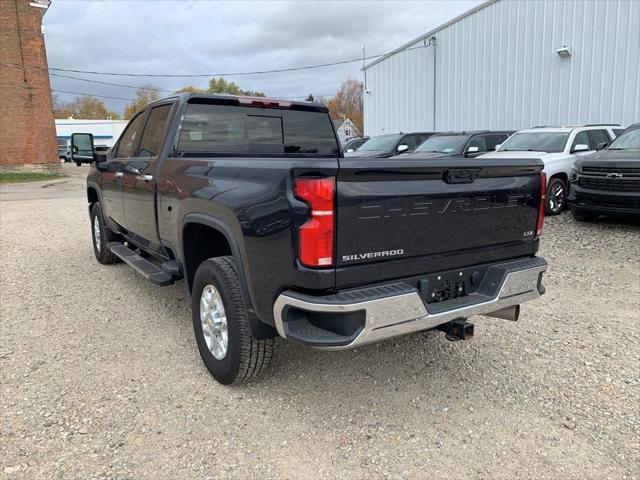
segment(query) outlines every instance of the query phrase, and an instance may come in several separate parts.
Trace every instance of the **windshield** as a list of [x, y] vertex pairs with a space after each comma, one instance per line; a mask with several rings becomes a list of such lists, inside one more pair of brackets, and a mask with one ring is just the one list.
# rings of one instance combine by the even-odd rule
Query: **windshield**
[[467, 136], [457, 135], [439, 135], [431, 137], [419, 146], [414, 152], [432, 152], [449, 154], [450, 153], [460, 153], [467, 139]]
[[525, 151], [548, 152], [563, 152], [570, 132], [526, 132], [524, 133], [517, 133], [505, 141], [498, 151]]
[[399, 138], [399, 135], [389, 134], [391, 135], [383, 135], [371, 138], [364, 143], [358, 150], [361, 151], [385, 151], [394, 149], [395, 144]]
[[614, 140], [611, 144], [609, 148], [611, 150], [623, 150], [640, 149], [640, 128], [634, 128], [633, 130], [629, 130], [622, 134]]

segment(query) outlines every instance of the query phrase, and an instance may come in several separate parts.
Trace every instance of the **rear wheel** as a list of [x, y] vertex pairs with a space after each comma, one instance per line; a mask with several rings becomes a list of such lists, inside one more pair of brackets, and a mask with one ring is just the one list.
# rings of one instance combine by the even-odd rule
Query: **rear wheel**
[[565, 208], [567, 200], [568, 189], [564, 181], [559, 178], [552, 178], [547, 185], [547, 197], [545, 209], [545, 214], [550, 215], [558, 215]]
[[92, 233], [92, 240], [95, 256], [98, 261], [103, 264], [108, 264], [119, 263], [121, 260], [109, 250], [108, 244], [114, 236], [110, 229], [105, 225], [103, 215], [102, 215], [100, 203], [96, 202], [92, 207], [90, 216]]
[[222, 384], [242, 383], [250, 380], [268, 368], [272, 358], [274, 347], [274, 339], [256, 339], [251, 334], [248, 314], [233, 259], [227, 256], [208, 259], [202, 262], [196, 271], [192, 292], [192, 317], [195, 336], [200, 354], [207, 368], [215, 379]]

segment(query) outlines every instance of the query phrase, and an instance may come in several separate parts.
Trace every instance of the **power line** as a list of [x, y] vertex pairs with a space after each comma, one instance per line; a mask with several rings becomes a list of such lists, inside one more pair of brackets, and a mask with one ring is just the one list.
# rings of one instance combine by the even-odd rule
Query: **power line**
[[[177, 91], [174, 90], [169, 90], [157, 88], [149, 86], [139, 85], [141, 86], [130, 85], [104, 81], [88, 79], [73, 76], [50, 73], [49, 75], [54, 77], [71, 79], [76, 80], [92, 83], [113, 86], [136, 89], [141, 89], [173, 94]], [[302, 95], [298, 96], [279, 97], [277, 98], [288, 99], [307, 98], [309, 95]], [[328, 96], [332, 96], [334, 94], [326, 94], [322, 95], [315, 95], [318, 97]], [[202, 93], [208, 93], [205, 89]]]
[[130, 101], [134, 102], [137, 100], [132, 98], [127, 98], [112, 96], [93, 94], [84, 93], [69, 91], [55, 89], [51, 89], [52, 92], [60, 93], [64, 93], [82, 96], [90, 96], [95, 97], [112, 99], [126, 101]]
[[[197, 74], [171, 74], [114, 72], [98, 71], [64, 68], [50, 67], [47, 69], [52, 71], [93, 75], [120, 76], [133, 77], [168, 78], [185, 78], [242, 76], [281, 73], [314, 69], [340, 65], [376, 59], [386, 55], [384, 54], [370, 56], [325, 63], [293, 67], [256, 71], [234, 72], [201, 73]], [[402, 51], [404, 52], [412, 50], [428, 48], [430, 45], [422, 45], [414, 47], [407, 48]], [[48, 68], [36, 65], [29, 65], [35, 68]], [[17, 64], [13, 65], [23, 67]]]
[[85, 82], [105, 85], [122, 87], [126, 88], [139, 89], [143, 88], [143, 89], [161, 92], [168, 93], [175, 93], [171, 90], [161, 89], [153, 87], [142, 86], [138, 86], [116, 83], [97, 80], [87, 79], [73, 76], [50, 73], [49, 75], [54, 77], [71, 79]]
[[86, 93], [70, 91], [54, 89], [47, 86], [40, 86], [28, 85], [13, 83], [0, 83], [0, 85], [13, 86], [30, 89], [43, 90], [50, 90], [51, 92], [72, 94], [75, 95], [91, 97], [96, 97], [135, 102], [137, 99], [112, 96], [102, 95], [90, 93]]

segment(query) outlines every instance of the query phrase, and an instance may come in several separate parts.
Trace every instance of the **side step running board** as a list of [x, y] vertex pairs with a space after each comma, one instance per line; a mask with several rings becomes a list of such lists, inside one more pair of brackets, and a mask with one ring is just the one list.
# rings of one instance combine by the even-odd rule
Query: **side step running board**
[[110, 242], [108, 246], [112, 252], [148, 280], [155, 285], [164, 286], [173, 284], [177, 278], [164, 271], [158, 266], [139, 255], [123, 244], [119, 242]]

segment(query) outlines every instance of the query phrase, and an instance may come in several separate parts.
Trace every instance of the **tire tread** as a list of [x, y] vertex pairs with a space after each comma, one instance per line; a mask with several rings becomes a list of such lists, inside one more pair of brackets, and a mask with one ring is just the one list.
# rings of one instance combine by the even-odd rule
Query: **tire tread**
[[226, 281], [231, 307], [235, 313], [235, 318], [238, 324], [240, 348], [240, 360], [236, 377], [232, 383], [245, 383], [258, 376], [269, 367], [272, 359], [275, 343], [273, 338], [265, 339], [256, 339], [251, 334], [248, 316], [234, 261], [231, 257], [225, 256], [208, 259], [219, 269]]

